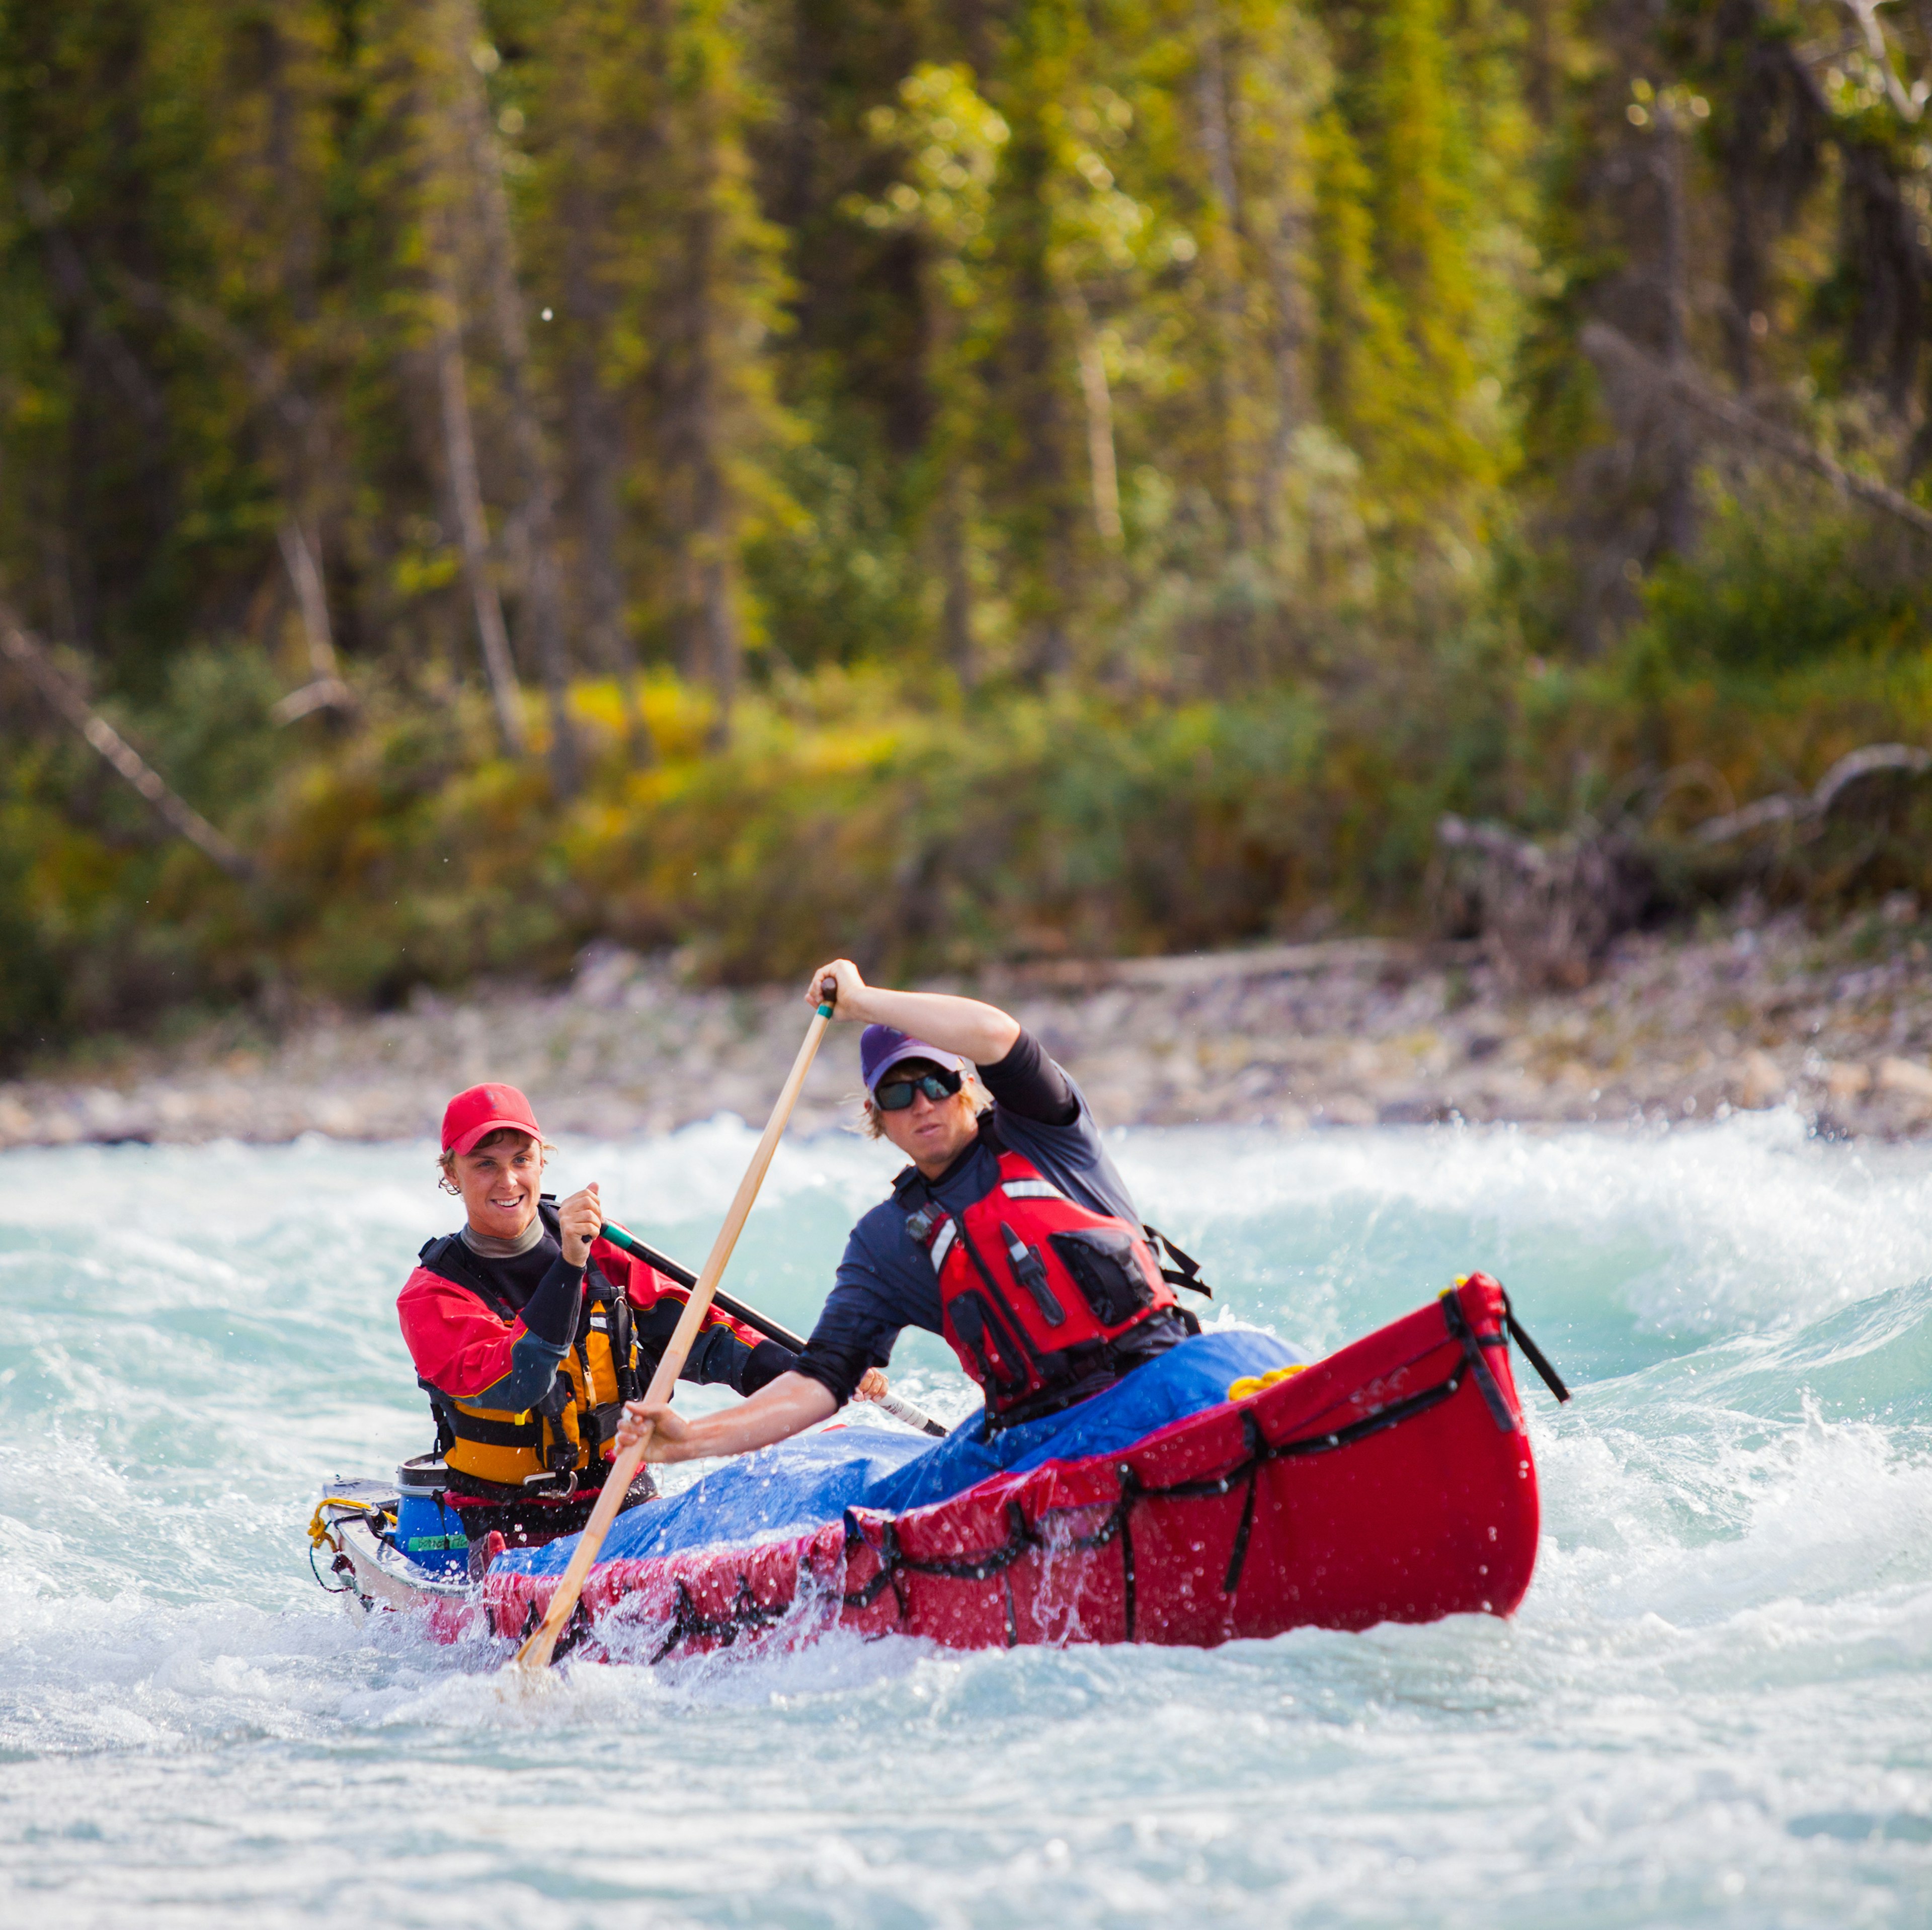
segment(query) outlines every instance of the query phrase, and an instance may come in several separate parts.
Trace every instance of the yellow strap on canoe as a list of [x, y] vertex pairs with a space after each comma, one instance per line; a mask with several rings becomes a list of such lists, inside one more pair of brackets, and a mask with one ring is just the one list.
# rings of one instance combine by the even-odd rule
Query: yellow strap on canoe
[[331, 1506], [343, 1508], [364, 1518], [374, 1512], [386, 1517], [389, 1511], [372, 1509], [368, 1503], [342, 1497], [326, 1496], [316, 1504], [308, 1528], [312, 1545], [320, 1545], [332, 1540], [334, 1524], [323, 1522], [322, 1510]]

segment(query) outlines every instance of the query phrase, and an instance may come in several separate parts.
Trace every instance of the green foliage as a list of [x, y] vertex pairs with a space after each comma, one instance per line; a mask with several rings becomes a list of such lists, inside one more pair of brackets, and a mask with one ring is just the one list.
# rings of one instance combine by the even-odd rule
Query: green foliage
[[1673, 663], [1770, 673], [1811, 665], [1827, 657], [1920, 648], [1932, 631], [1932, 601], [1919, 556], [1906, 541], [1846, 511], [1786, 520], [1766, 520], [1761, 504], [1728, 498], [1717, 505], [1696, 552], [1666, 560], [1646, 586], [1644, 630]]
[[[1858, 742], [1924, 737], [1927, 602], [1921, 540], [1703, 428], [1660, 388], [1660, 367], [1726, 391], [1850, 466], [1922, 495], [1928, 277], [1918, 235], [1932, 175], [1912, 89], [1932, 55], [1925, 19], [1883, 9], [1857, 50], [1828, 0], [1520, 7], [1499, 0], [1021, 0], [1000, 9], [881, 0], [170, 0], [0, 1], [0, 588], [179, 791], [258, 860], [243, 889], [164, 835], [146, 804], [8, 685], [0, 722], [0, 1050], [274, 987], [380, 1002], [488, 971], [554, 972], [602, 931], [748, 979], [843, 948], [896, 972], [1054, 952], [1204, 945], [1293, 930], [1315, 913], [1396, 925], [1424, 917], [1436, 817], [1453, 808], [1552, 830], [1696, 766], [1712, 801], [1804, 782]], [[527, 756], [506, 757], [482, 675], [496, 610], [550, 708]], [[1872, 853], [1821, 860], [1806, 889], [1858, 894], [1917, 863], [1898, 811]], [[281, 699], [326, 691], [333, 661], [360, 708], [277, 722]], [[1651, 358], [1646, 379], [1582, 353], [1593, 323]], [[538, 761], [576, 724], [585, 775]]]

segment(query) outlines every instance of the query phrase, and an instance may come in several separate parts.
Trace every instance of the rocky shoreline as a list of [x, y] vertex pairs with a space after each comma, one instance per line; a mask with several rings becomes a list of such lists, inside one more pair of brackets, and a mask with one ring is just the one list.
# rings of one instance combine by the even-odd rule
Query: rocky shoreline
[[[1516, 993], [1479, 945], [1420, 946], [1370, 939], [1162, 959], [1063, 963], [988, 973], [973, 989], [1006, 1004], [1077, 1076], [1104, 1123], [1250, 1122], [1289, 1130], [1454, 1120], [1630, 1125], [1789, 1104], [1827, 1135], [1899, 1137], [1932, 1131], [1932, 931], [1904, 896], [1827, 935], [1744, 911], [1694, 935], [1635, 935], [1619, 941], [1596, 982], [1574, 993]], [[310, 1133], [361, 1140], [429, 1137], [452, 1089], [488, 1077], [522, 1085], [553, 1134], [614, 1137], [661, 1133], [723, 1112], [761, 1122], [791, 1059], [806, 1014], [799, 988], [707, 991], [680, 985], [667, 963], [596, 946], [563, 987], [485, 987], [460, 1001], [420, 994], [406, 1010], [379, 1015], [310, 1013], [272, 1040], [241, 1015], [171, 1047], [130, 1047], [0, 1085], [0, 1146], [286, 1140]], [[796, 1119], [806, 1131], [850, 1119], [857, 1080], [855, 1037], [836, 1029], [812, 1072]]]

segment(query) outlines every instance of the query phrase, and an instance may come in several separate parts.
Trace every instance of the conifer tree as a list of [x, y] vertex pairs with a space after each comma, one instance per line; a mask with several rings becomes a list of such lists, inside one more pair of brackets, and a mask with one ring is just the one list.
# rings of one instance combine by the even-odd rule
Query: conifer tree
[[734, 16], [722, 0], [608, 0], [596, 30], [601, 52], [587, 72], [603, 184], [595, 190], [606, 220], [597, 256], [578, 271], [604, 304], [598, 382], [616, 397], [630, 433], [631, 504], [644, 525], [642, 601], [656, 625], [674, 638], [685, 674], [711, 689], [716, 742], [727, 738], [745, 649], [748, 610], [742, 550], [758, 520], [781, 506], [771, 463], [788, 430], [775, 397], [770, 352], [782, 293], [777, 234], [762, 214], [754, 190], [746, 139], [760, 110]]

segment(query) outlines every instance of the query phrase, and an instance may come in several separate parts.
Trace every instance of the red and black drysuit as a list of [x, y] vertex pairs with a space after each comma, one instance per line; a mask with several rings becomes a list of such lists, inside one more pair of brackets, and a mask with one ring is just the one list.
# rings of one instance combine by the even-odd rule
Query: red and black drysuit
[[[555, 1203], [546, 1195], [539, 1206], [543, 1234], [527, 1251], [509, 1258], [484, 1257], [457, 1233], [427, 1242], [398, 1302], [403, 1335], [438, 1423], [440, 1449], [460, 1462], [473, 1443], [472, 1458], [535, 1479], [488, 1479], [452, 1465], [448, 1499], [462, 1512], [472, 1543], [494, 1527], [514, 1542], [575, 1531], [587, 1518], [611, 1461], [620, 1406], [646, 1389], [688, 1297], [686, 1288], [601, 1239], [592, 1243], [586, 1267], [572, 1267], [562, 1258]], [[680, 1377], [751, 1394], [794, 1365], [794, 1354], [713, 1308], [708, 1311]], [[628, 1506], [654, 1492], [646, 1473], [634, 1484]]]

